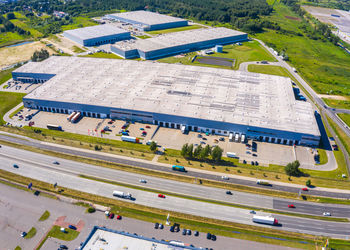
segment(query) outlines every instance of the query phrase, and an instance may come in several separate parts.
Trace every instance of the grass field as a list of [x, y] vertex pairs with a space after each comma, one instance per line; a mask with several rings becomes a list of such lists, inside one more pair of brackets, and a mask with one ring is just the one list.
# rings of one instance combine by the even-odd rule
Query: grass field
[[350, 81], [350, 56], [340, 48], [328, 42], [324, 42], [320, 40], [313, 40], [307, 37], [302, 30], [303, 22], [302, 20], [286, 18], [288, 16], [299, 18], [289, 7], [288, 7], [277, 1], [274, 5], [275, 11], [272, 16], [266, 17], [269, 21], [278, 23], [283, 29], [292, 32], [300, 32], [301, 36], [289, 34], [284, 34], [272, 30], [262, 33], [254, 35], [279, 51], [286, 51], [291, 63], [298, 71], [311, 85], [318, 93], [341, 95], [349, 95]]
[[289, 72], [284, 68], [280, 66], [268, 65], [255, 65], [251, 64], [253, 65], [248, 65], [248, 71], [251, 72], [266, 74], [281, 76], [290, 77]]
[[324, 98], [322, 98], [325, 103], [329, 106], [333, 108], [348, 109], [350, 109], [350, 100], [347, 101], [343, 100], [339, 100]]
[[48, 233], [45, 238], [41, 243], [36, 250], [38, 250], [42, 247], [45, 242], [49, 237], [54, 238], [65, 241], [71, 241], [77, 238], [79, 234], [79, 232], [68, 228], [66, 228], [66, 233], [61, 232], [59, 226], [54, 225]]
[[140, 36], [136, 36], [137, 38], [144, 39], [151, 38], [151, 37], [146, 35], [142, 35]]
[[84, 50], [79, 47], [75, 45], [71, 48], [72, 51], [76, 53], [81, 53], [86, 51]]
[[[347, 136], [343, 131], [337, 124], [327, 117], [327, 119], [330, 125], [333, 129], [344, 146], [348, 154], [350, 155], [350, 137]], [[345, 163], [344, 164], [345, 166]]]
[[68, 30], [80, 28], [90, 26], [98, 25], [99, 24], [95, 22], [90, 19], [91, 18], [79, 16], [77, 17], [73, 17], [73, 24], [67, 25], [63, 25], [62, 28], [63, 31]]
[[25, 20], [26, 20], [24, 17], [24, 20], [16, 19], [11, 20], [12, 23], [17, 26], [21, 28], [26, 31], [29, 31], [34, 38], [38, 38], [43, 36], [43, 34], [39, 31], [33, 28], [29, 27]]
[[0, 92], [0, 104], [1, 102], [0, 109], [0, 125], [6, 124], [5, 123], [5, 121], [3, 119], [4, 114], [5, 114], [11, 109], [17, 105], [22, 101], [23, 96], [27, 95], [26, 94], [20, 93], [2, 92]]
[[5, 46], [15, 44], [23, 41], [30, 38], [27, 36], [17, 34], [19, 33], [9, 32], [3, 32], [5, 33], [0, 33], [0, 48]]
[[342, 113], [338, 113], [338, 115], [350, 128], [350, 114]]
[[[235, 65], [232, 69], [238, 69], [240, 64], [243, 62], [252, 61], [259, 61], [263, 60], [270, 61], [275, 61], [274, 57], [268, 52], [256, 41], [251, 41], [249, 42], [244, 42], [241, 46], [237, 45], [227, 45], [223, 47], [223, 53], [215, 53], [207, 56], [221, 57], [226, 58], [235, 59]], [[206, 66], [210, 67], [223, 68], [231, 68], [229, 67], [203, 64], [196, 61], [192, 63], [192, 59], [197, 53], [193, 52], [188, 54], [184, 57], [171, 57], [160, 59], [157, 61], [168, 63], [179, 63], [187, 65]]]
[[30, 239], [34, 237], [35, 236], [37, 231], [36, 228], [32, 227], [27, 233], [27, 235], [23, 238], [28, 239]]
[[169, 33], [177, 32], [181, 31], [197, 29], [202, 28], [206, 28], [200, 25], [188, 25], [188, 26], [173, 28], [169, 29], [157, 30], [145, 32], [148, 34], [153, 35], [155, 35]]
[[9, 69], [2, 71], [0, 71], [0, 85], [12, 78], [12, 71], [16, 68], [11, 68], [13, 69]]
[[123, 59], [123, 58], [113, 53], [112, 53], [96, 52], [96, 53], [89, 55], [85, 55], [80, 57], [88, 57], [101, 58], [116, 59]]
[[47, 220], [50, 216], [50, 212], [46, 210], [39, 219], [39, 221], [43, 221]]

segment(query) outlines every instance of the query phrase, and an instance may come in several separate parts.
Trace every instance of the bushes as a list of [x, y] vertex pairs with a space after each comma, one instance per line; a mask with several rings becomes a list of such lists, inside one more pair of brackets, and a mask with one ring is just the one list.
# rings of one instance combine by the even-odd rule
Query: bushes
[[88, 213], [93, 213], [97, 210], [93, 207], [88, 207], [86, 211]]
[[295, 160], [297, 161], [291, 162], [293, 163], [288, 163], [286, 167], [285, 165], [285, 171], [287, 175], [291, 176], [295, 176], [297, 177], [301, 175], [302, 173], [299, 169], [300, 164], [299, 161]]

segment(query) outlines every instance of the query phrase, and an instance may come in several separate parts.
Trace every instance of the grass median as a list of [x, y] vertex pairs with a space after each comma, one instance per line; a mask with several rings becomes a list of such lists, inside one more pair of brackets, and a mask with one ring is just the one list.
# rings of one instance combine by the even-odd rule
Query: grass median
[[[211, 232], [220, 235], [254, 241], [285, 246], [291, 246], [306, 249], [311, 249], [316, 243], [321, 244], [326, 239], [317, 239], [312, 235], [290, 232], [286, 233], [272, 228], [254, 226], [207, 218], [155, 208], [140, 205], [111, 198], [103, 197], [67, 188], [61, 187], [54, 188], [52, 184], [47, 183], [1, 170], [0, 175], [1, 176], [14, 182], [22, 184], [33, 183], [33, 189], [37, 189], [55, 194], [63, 195], [74, 199], [81, 200], [103, 205], [112, 208], [111, 211], [126, 217], [130, 217], [150, 222], [154, 222], [165, 221], [169, 213], [171, 222], [175, 223], [179, 223], [184, 227], [203, 232]], [[38, 249], [42, 246], [43, 242]]]

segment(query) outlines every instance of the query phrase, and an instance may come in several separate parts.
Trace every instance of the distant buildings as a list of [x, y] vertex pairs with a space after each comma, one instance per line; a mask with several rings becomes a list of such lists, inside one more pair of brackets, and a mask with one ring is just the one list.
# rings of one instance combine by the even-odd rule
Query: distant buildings
[[52, 15], [59, 18], [62, 18], [69, 15], [69, 14], [62, 11], [54, 11]]

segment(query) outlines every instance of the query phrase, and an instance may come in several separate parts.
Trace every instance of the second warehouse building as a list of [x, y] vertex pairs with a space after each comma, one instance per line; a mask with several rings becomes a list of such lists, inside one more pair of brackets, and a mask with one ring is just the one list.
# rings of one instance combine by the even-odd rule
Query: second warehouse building
[[78, 111], [84, 116], [100, 118], [114, 118], [149, 123], [170, 128], [200, 132], [205, 132], [222, 135], [236, 134], [243, 136], [273, 143], [318, 146], [320, 138], [320, 134], [311, 104], [306, 102], [295, 100], [290, 78], [214, 68], [168, 64], [146, 61], [118, 60], [91, 58], [54, 56], [42, 62], [30, 62], [12, 72], [14, 80], [26, 79], [32, 82], [44, 82], [42, 86], [36, 89], [22, 99], [25, 107], [45, 111], [69, 114]]

